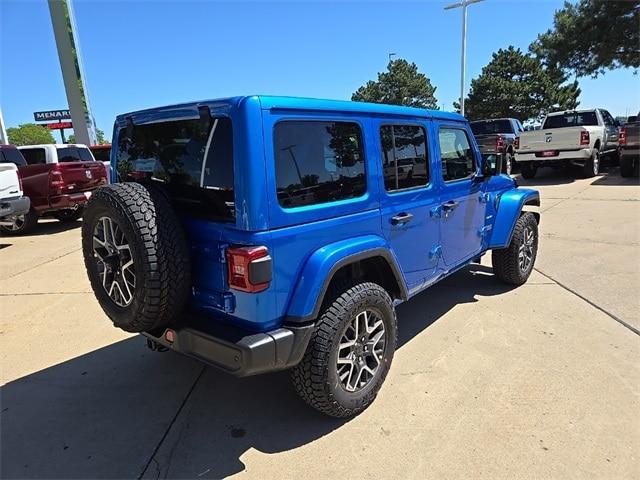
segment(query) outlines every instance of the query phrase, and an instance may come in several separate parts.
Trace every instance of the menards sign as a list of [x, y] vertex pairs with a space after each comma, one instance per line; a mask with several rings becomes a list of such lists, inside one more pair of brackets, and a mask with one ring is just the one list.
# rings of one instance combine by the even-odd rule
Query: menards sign
[[71, 119], [70, 111], [68, 110], [56, 110], [48, 111], [34, 112], [34, 117], [35, 121], [63, 120]]

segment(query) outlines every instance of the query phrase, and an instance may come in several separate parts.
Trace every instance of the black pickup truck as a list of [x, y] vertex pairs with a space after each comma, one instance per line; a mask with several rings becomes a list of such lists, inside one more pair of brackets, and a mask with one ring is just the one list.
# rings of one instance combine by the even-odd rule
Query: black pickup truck
[[513, 157], [514, 151], [514, 143], [524, 129], [520, 121], [513, 118], [501, 118], [499, 119], [487, 119], [474, 121], [470, 122], [470, 125], [482, 154], [485, 158], [496, 157], [496, 163], [500, 160], [502, 172], [510, 175], [514, 165]]
[[620, 170], [622, 177], [630, 177], [638, 174], [640, 169], [640, 111], [637, 116], [630, 116], [626, 123], [621, 127], [619, 135]]

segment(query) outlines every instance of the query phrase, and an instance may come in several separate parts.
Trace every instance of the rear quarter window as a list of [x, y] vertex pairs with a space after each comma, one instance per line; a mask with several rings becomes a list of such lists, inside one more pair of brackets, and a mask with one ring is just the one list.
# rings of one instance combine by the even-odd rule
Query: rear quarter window
[[366, 190], [365, 167], [361, 129], [357, 123], [333, 121], [281, 121], [274, 127], [274, 136], [276, 183], [278, 202], [283, 208], [289, 208], [330, 202], [363, 196]]

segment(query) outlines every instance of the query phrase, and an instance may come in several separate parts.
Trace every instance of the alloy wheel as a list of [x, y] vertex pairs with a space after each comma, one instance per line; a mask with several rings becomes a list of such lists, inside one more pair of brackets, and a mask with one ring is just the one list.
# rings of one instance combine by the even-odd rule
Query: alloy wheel
[[387, 341], [385, 325], [380, 315], [370, 310], [365, 310], [355, 316], [347, 326], [341, 337], [338, 349], [337, 368], [338, 377], [343, 388], [349, 392], [355, 392], [367, 386], [375, 376], [380, 368]]
[[117, 223], [109, 217], [101, 217], [94, 228], [93, 237], [93, 255], [96, 260], [103, 287], [107, 294], [118, 306], [125, 307], [133, 301], [133, 293], [135, 289], [136, 279], [132, 252], [123, 232]]
[[523, 239], [519, 248], [518, 257], [518, 262], [521, 272], [526, 273], [531, 266], [533, 261], [534, 249], [535, 233], [531, 227], [527, 226], [524, 231]]
[[25, 222], [26, 222], [25, 215], [16, 215], [13, 220], [13, 221], [10, 226], [8, 226], [9, 230], [13, 231], [17, 231], [21, 230], [24, 226]]

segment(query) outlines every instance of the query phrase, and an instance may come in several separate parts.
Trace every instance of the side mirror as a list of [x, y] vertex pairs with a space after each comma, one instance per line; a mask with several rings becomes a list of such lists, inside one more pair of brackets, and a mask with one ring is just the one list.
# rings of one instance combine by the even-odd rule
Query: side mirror
[[487, 155], [483, 155], [482, 162], [482, 175], [485, 177], [489, 177], [499, 175], [502, 170], [502, 156], [494, 154]]

